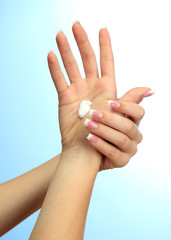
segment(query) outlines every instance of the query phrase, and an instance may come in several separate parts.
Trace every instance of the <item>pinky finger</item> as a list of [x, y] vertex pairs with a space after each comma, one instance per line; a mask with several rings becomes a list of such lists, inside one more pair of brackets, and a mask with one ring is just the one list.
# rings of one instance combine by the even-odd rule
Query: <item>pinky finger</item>
[[52, 78], [56, 88], [57, 92], [60, 93], [68, 87], [68, 85], [62, 72], [58, 61], [56, 56], [52, 51], [50, 52], [49, 53], [47, 59], [48, 60], [48, 64], [51, 75]]

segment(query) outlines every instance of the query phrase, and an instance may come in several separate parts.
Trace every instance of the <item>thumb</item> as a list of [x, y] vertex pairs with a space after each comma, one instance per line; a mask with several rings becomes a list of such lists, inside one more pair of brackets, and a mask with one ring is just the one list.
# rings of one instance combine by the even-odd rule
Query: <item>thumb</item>
[[[134, 88], [125, 93], [120, 99], [120, 100], [133, 102], [138, 104], [142, 101], [144, 97], [150, 96], [154, 94], [154, 90], [153, 92], [150, 88], [144, 87], [136, 87], [138, 88]], [[149, 92], [148, 94], [146, 93]]]

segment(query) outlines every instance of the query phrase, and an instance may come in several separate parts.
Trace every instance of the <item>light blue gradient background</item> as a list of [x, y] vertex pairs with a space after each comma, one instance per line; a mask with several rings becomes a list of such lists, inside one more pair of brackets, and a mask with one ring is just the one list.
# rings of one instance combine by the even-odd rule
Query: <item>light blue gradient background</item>
[[[56, 46], [55, 37], [58, 30], [63, 30], [74, 48], [75, 54], [80, 62], [80, 57], [71, 31], [72, 23], [78, 19], [83, 22], [86, 30], [91, 32], [91, 25], [88, 21], [92, 20], [92, 28], [102, 23], [106, 24], [105, 15], [101, 18], [93, 16], [98, 8], [98, 1], [92, 7], [90, 12], [81, 6], [81, 1], [59, 1], [49, 0], [24, 1], [0, 0], [0, 110], [1, 114], [0, 121], [0, 182], [4, 182], [20, 175], [34, 168], [55, 156], [61, 151], [61, 140], [58, 121], [58, 103], [57, 94], [49, 73], [47, 62], [48, 51], [52, 49], [57, 55], [61, 64], [60, 56]], [[160, 168], [159, 160], [157, 160], [156, 146], [151, 148], [141, 143], [140, 151], [125, 168], [105, 171], [98, 174], [94, 187], [87, 217], [84, 240], [90, 240], [94, 239], [103, 240], [171, 240], [171, 207], [170, 172], [165, 171], [171, 167], [167, 163], [165, 168]], [[37, 212], [3, 236], [2, 240], [28, 239], [36, 221], [39, 211]], [[153, 122], [155, 118], [151, 115], [150, 108], [155, 109], [155, 103], [151, 98], [151, 107], [144, 102], [143, 106], [147, 108], [147, 115], [144, 121], [145, 140], [154, 141]], [[116, 45], [116, 60], [118, 57], [118, 79], [121, 64], [119, 56], [123, 55], [122, 47], [117, 51], [117, 39], [112, 38]], [[149, 81], [143, 85], [143, 77], [137, 85], [138, 85], [151, 87], [153, 83]], [[123, 87], [122, 93], [136, 86], [135, 83]], [[151, 158], [156, 160], [156, 169], [152, 163], [150, 168], [146, 167]], [[112, 21], [112, 14], [109, 22], [114, 22], [115, 26], [124, 23]], [[108, 6], [104, 4], [104, 11], [107, 16]], [[145, 127], [149, 124], [151, 128], [150, 134]], [[112, 1], [114, 5], [115, 10], [119, 1]], [[127, 40], [126, 37], [123, 41], [123, 48]], [[81, 71], [84, 76], [83, 68], [80, 64]], [[138, 9], [141, 5], [134, 6]], [[93, 40], [93, 34], [89, 38]], [[129, 20], [126, 16], [124, 21]], [[145, 6], [149, 6], [147, 1]], [[86, 7], [91, 8], [91, 4]], [[96, 45], [98, 44], [96, 35]], [[128, 11], [132, 9], [131, 5]]]

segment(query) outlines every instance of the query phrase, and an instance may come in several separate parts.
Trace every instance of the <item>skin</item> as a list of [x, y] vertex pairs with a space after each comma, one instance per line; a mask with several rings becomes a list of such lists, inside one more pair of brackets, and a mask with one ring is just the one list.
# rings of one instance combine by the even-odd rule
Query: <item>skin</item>
[[[59, 154], [45, 163], [22, 175], [4, 183], [0, 184], [0, 196], [1, 194], [0, 202], [0, 206], [2, 206], [0, 212], [0, 236], [1, 236], [10, 230], [29, 216], [36, 211], [41, 208], [46, 194], [50, 183], [55, 172], [55, 170], [58, 165], [61, 154]], [[125, 97], [134, 101], [139, 101], [141, 98], [143, 88], [136, 88], [126, 93], [120, 100]], [[136, 106], [134, 108], [132, 104], [131, 108], [127, 107], [125, 111], [129, 116], [131, 118], [138, 123], [140, 116]], [[94, 143], [94, 147], [100, 152], [105, 154], [103, 145], [95, 144]], [[122, 112], [124, 107], [122, 105], [114, 111]], [[113, 135], [113, 132], [111, 134], [109, 131], [109, 137]], [[105, 139], [106, 135], [100, 139]], [[108, 134], [108, 130], [104, 132]], [[100, 137], [96, 131], [96, 135]], [[112, 128], [111, 129], [112, 131], [116, 131]], [[93, 133], [92, 129], [89, 131]], [[100, 122], [99, 120], [95, 122]], [[91, 143], [93, 147], [93, 143]], [[15, 198], [13, 197], [15, 194]]]
[[[142, 101], [144, 93], [150, 90], [149, 88], [136, 88], [129, 91], [120, 99], [121, 105], [118, 109], [109, 109], [105, 101], [100, 105], [94, 105], [98, 98], [94, 96], [92, 109], [97, 106], [99, 110], [108, 110], [103, 112], [103, 116], [102, 120], [92, 119], [98, 123], [98, 128], [93, 132], [98, 136], [98, 141], [95, 143], [88, 142], [79, 134], [77, 139], [74, 139], [72, 133], [70, 136], [70, 143], [73, 139], [77, 145], [68, 145], [68, 139], [63, 138], [63, 150], [67, 150], [67, 151], [62, 151], [63, 155], [61, 159], [65, 158], [66, 163], [72, 154], [68, 156], [68, 150], [72, 149], [80, 150], [80, 142], [77, 149], [78, 140], [82, 141], [81, 150], [83, 145], [86, 151], [81, 151], [80, 158], [87, 159], [99, 159], [101, 155], [101, 162], [98, 171], [116, 167], [116, 162], [119, 159], [108, 153], [114, 153], [116, 148], [114, 147], [115, 139], [110, 137], [117, 132], [112, 128], [116, 127], [108, 121], [113, 117], [117, 118], [116, 124], [122, 121], [122, 125], [125, 130], [119, 129], [117, 130], [124, 132], [127, 137], [131, 139], [129, 143], [126, 143], [134, 147], [127, 152], [122, 149], [123, 156], [120, 155], [120, 162], [118, 167], [120, 167], [127, 163], [136, 150], [136, 142], [139, 143], [142, 139], [142, 134], [136, 134], [136, 128], [144, 115], [144, 110], [135, 103], [139, 103]], [[4, 206], [0, 212], [0, 237], [41, 207], [53, 176], [60, 183], [63, 172], [60, 175], [58, 170], [59, 177], [55, 177], [55, 170], [58, 165], [61, 154], [60, 154], [36, 168], [18, 177], [0, 185], [0, 193], [2, 197], [0, 199], [0, 206]], [[62, 99], [63, 106], [60, 101], [60, 119], [65, 118], [68, 113], [66, 108], [64, 108], [66, 101], [65, 97], [70, 96], [67, 100], [71, 98], [73, 93], [81, 89], [79, 84], [72, 88], [71, 92], [65, 92], [64, 95], [63, 87], [68, 87], [66, 82], [59, 82], [59, 72], [53, 64], [53, 57], [48, 56], [50, 70], [56, 87], [58, 91], [58, 95]], [[94, 53], [89, 42], [86, 39], [81, 48], [80, 52], [87, 57], [81, 57], [86, 60], [83, 61], [87, 79], [95, 79], [97, 83], [97, 71], [93, 68], [91, 68], [95, 62]], [[84, 30], [75, 29], [76, 24], [73, 28], [78, 44], [79, 42], [79, 36], [83, 36], [81, 42], [86, 36]], [[74, 130], [83, 131], [84, 127], [84, 137], [90, 132], [94, 131], [83, 126], [83, 119], [81, 124], [79, 123]], [[77, 190], [79, 195], [84, 201], [84, 194], [91, 193], [91, 189], [93, 186], [93, 182], [90, 178], [90, 184], [88, 189], [81, 195], [79, 186]], [[97, 167], [96, 165], [92, 174], [92, 179], [95, 179]], [[88, 196], [84, 213], [84, 217], [86, 214], [89, 200]], [[71, 61], [69, 55], [64, 58], [66, 67], [67, 65], [66, 60]], [[69, 132], [70, 132], [71, 124], [67, 130], [63, 132], [63, 136]], [[129, 136], [131, 132], [130, 129], [135, 130], [134, 136]], [[52, 185], [51, 189], [57, 189], [56, 185]], [[60, 125], [61, 129], [65, 129], [66, 126]], [[72, 159], [75, 159], [75, 151], [74, 150]], [[76, 119], [77, 118], [72, 118], [72, 125]], [[104, 149], [108, 149], [105, 153], [104, 150], [103, 144], [106, 144]], [[123, 117], [123, 114], [128, 114], [127, 118]], [[109, 145], [105, 140], [109, 141], [111, 143], [109, 149]], [[103, 35], [100, 39], [103, 45]], [[80, 165], [78, 171], [84, 167]], [[37, 230], [38, 234], [42, 231]], [[59, 48], [62, 54], [63, 50]], [[101, 80], [100, 84], [104, 84]], [[126, 118], [129, 122], [125, 122]], [[129, 129], [127, 132], [127, 124]], [[70, 64], [70, 66], [74, 65], [76, 64]], [[109, 128], [107, 130], [105, 125]], [[71, 166], [68, 165], [69, 170]], [[96, 87], [98, 85], [94, 83]], [[73, 176], [71, 176], [72, 181]], [[105, 95], [106, 96], [108, 89]], [[68, 117], [70, 119], [69, 114]]]
[[[62, 33], [57, 35], [57, 42], [60, 53], [71, 84], [72, 85], [68, 86], [60, 68], [58, 61], [54, 53], [50, 52], [48, 56], [48, 61], [51, 74], [58, 93], [59, 101], [59, 117], [60, 129], [62, 137], [62, 151], [58, 166], [49, 187], [36, 223], [29, 240], [44, 239], [68, 239], [72, 240], [83, 239], [86, 218], [91, 195], [95, 179], [99, 170], [104, 170], [109, 169], [109, 160], [111, 168], [124, 166], [128, 161], [127, 153], [135, 154], [135, 145], [142, 140], [142, 136], [135, 123], [131, 122], [128, 118], [118, 115], [115, 122], [111, 121], [112, 114], [107, 107], [107, 101], [110, 99], [116, 99], [116, 86], [114, 74], [113, 58], [109, 35], [106, 29], [100, 31], [100, 48], [101, 78], [98, 78], [95, 59], [93, 54], [89, 56], [92, 52], [87, 51], [87, 56], [82, 48], [86, 46], [90, 49], [90, 45], [84, 30], [80, 24], [73, 25], [73, 32], [83, 60], [86, 78], [82, 79], [76, 62], [70, 49], [66, 36]], [[98, 144], [102, 145], [105, 141], [97, 136], [93, 146], [86, 141], [87, 129], [82, 127], [87, 116], [80, 120], [77, 115], [77, 110], [82, 99], [87, 99], [93, 102], [92, 108], [103, 111], [103, 116], [98, 123], [96, 133], [105, 138], [110, 137], [105, 132], [108, 127], [116, 127], [115, 133], [118, 136], [109, 140], [117, 146], [113, 147], [112, 154], [109, 154], [103, 158], [102, 154], [96, 150]], [[128, 110], [125, 103], [120, 100], [121, 108], [127, 110], [126, 114], [129, 114]], [[142, 118], [142, 108], [138, 106], [141, 111]], [[119, 123], [122, 122], [122, 130]], [[140, 118], [136, 117], [137, 122]], [[105, 122], [108, 126], [104, 126]]]
[[[1, 236], [13, 228], [33, 213], [42, 207], [43, 202], [48, 189], [50, 183], [55, 172], [55, 170], [58, 165], [61, 154], [59, 154], [45, 163], [22, 175], [4, 183], [0, 184], [0, 196], [1, 194], [0, 202], [0, 206], [2, 206], [0, 212], [0, 236]], [[137, 102], [141, 99], [142, 94], [146, 89], [141, 88], [137, 88], [127, 92], [120, 100], [123, 98]], [[137, 110], [137, 108], [130, 105], [131, 108], [127, 107], [124, 112], [128, 114], [131, 119], [138, 122], [141, 116]], [[106, 157], [105, 154], [103, 145], [89, 143], [93, 146]], [[115, 112], [123, 112], [123, 107], [122, 105], [117, 109], [115, 109]], [[113, 135], [113, 133], [109, 132], [109, 137]], [[105, 139], [106, 135], [100, 139]], [[112, 127], [111, 131], [115, 131]], [[108, 130], [104, 132], [108, 134]], [[100, 137], [96, 131], [96, 135]], [[92, 134], [93, 132], [91, 129], [90, 131]], [[108, 155], [108, 151], [106, 155]], [[15, 194], [15, 198], [13, 197]]]
[[[72, 30], [80, 52], [84, 67], [86, 78], [82, 79], [77, 63], [73, 55], [66, 37], [63, 32], [58, 33], [56, 39], [59, 50], [67, 73], [71, 83], [69, 87], [62, 72], [56, 55], [52, 52], [49, 53], [48, 58], [48, 62], [51, 75], [58, 93], [59, 103], [59, 121], [62, 140], [62, 152], [76, 146], [84, 146], [91, 149], [91, 150], [96, 156], [97, 151], [89, 145], [87, 143], [86, 138], [88, 134], [87, 129], [83, 129], [82, 126], [86, 118], [86, 116], [82, 119], [78, 119], [77, 110], [82, 99], [89, 99], [92, 103], [91, 108], [94, 109], [110, 111], [107, 105], [107, 101], [113, 99], [117, 99], [116, 85], [114, 67], [114, 61], [110, 38], [107, 29], [101, 29], [99, 33], [100, 55], [101, 77], [98, 76], [96, 57], [88, 39], [87, 35], [80, 23], [73, 24]], [[109, 159], [105, 157], [100, 169], [108, 168], [109, 163]], [[141, 118], [144, 113], [144, 109], [139, 106], [141, 109]], [[151, 89], [146, 88], [146, 92]]]

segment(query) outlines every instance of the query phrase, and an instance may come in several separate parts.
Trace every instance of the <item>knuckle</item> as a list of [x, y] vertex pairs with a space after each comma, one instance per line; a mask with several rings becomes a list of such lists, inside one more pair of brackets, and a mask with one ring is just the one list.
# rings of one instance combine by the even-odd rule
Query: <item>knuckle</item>
[[95, 55], [92, 53], [85, 51], [82, 57], [83, 57], [83, 60], [88, 60], [92, 58], [95, 58]]
[[117, 158], [117, 152], [115, 148], [111, 149], [111, 150], [108, 155], [109, 155], [109, 159], [112, 159], [113, 160]]
[[145, 113], [144, 107], [143, 109], [141, 106], [139, 113], [139, 119], [142, 119], [144, 117]]
[[101, 61], [108, 61], [111, 62], [109, 61], [113, 62], [114, 60], [113, 54], [103, 54], [100, 58]]
[[141, 132], [140, 132], [138, 128], [138, 132], [137, 143], [138, 143], [142, 142], [143, 138], [143, 136]]
[[118, 141], [120, 146], [122, 146], [126, 145], [127, 141], [127, 137], [124, 135], [122, 136], [118, 139]]
[[130, 157], [128, 154], [124, 156], [123, 156], [121, 161], [120, 161], [118, 166], [119, 168], [123, 167], [129, 163]]
[[135, 129], [134, 123], [130, 121], [128, 125], [127, 126], [127, 132], [128, 134], [133, 132]]
[[134, 143], [132, 149], [132, 154], [130, 155], [134, 156], [137, 152], [138, 150], [137, 145], [138, 144]]
[[143, 138], [143, 136], [141, 132], [139, 135], [139, 143], [142, 142]]
[[70, 60], [72, 61], [68, 61], [66, 64], [66, 67], [69, 68], [73, 67], [76, 63], [74, 62], [76, 61]]

